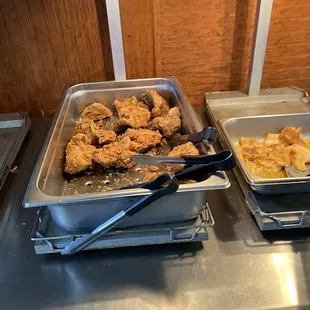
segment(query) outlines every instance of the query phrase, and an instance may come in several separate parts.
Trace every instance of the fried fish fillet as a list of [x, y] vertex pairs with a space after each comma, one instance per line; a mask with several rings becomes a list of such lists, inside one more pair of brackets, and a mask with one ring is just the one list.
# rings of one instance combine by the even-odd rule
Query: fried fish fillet
[[269, 152], [268, 146], [264, 143], [251, 138], [243, 137], [241, 137], [239, 143], [238, 149], [242, 156], [245, 160], [254, 160], [258, 158], [266, 157]]
[[126, 137], [129, 137], [131, 141], [130, 150], [136, 152], [144, 152], [148, 150], [148, 149], [157, 145], [161, 143], [162, 136], [158, 131], [154, 131], [147, 129], [127, 129], [125, 133], [119, 137], [119, 141]]
[[142, 94], [142, 97], [150, 97], [152, 101], [153, 107], [151, 111], [151, 115], [155, 118], [156, 117], [163, 116], [167, 115], [167, 114], [169, 110], [169, 106], [167, 101], [155, 91], [153, 90], [147, 90], [146, 92]]
[[303, 128], [297, 128], [289, 126], [286, 126], [281, 130], [279, 138], [289, 144], [296, 144], [305, 145], [305, 142], [301, 135], [302, 129]]
[[181, 125], [180, 111], [178, 107], [173, 107], [175, 108], [171, 108], [166, 116], [157, 117], [152, 120], [149, 125], [149, 128], [155, 130], [160, 130], [163, 134], [164, 136], [169, 138], [173, 136], [176, 133], [180, 131]]
[[280, 134], [268, 133], [265, 138], [264, 141], [264, 142], [266, 145], [283, 144], [285, 146], [287, 146], [287, 143], [281, 139], [280, 138]]
[[71, 140], [68, 144], [66, 150], [66, 157], [65, 172], [71, 174], [75, 174], [93, 166], [93, 156], [96, 149], [95, 147], [91, 145], [89, 140], [85, 134], [78, 134], [73, 136]]
[[84, 109], [82, 116], [86, 119], [96, 120], [100, 120], [106, 118], [108, 118], [112, 116], [112, 114], [111, 110], [102, 104], [100, 103], [93, 103]]
[[279, 165], [281, 166], [288, 167], [290, 166], [290, 160], [288, 155], [286, 151], [285, 150], [285, 146], [282, 144], [272, 144], [274, 145], [269, 145], [269, 150], [268, 157]]
[[114, 105], [118, 115], [119, 119], [115, 122], [114, 127], [114, 131], [118, 131], [129, 127], [136, 128], [146, 127], [151, 117], [151, 114], [147, 106], [143, 102], [138, 102], [137, 98], [133, 96], [134, 97], [127, 98], [121, 101], [117, 100], [114, 101]]
[[94, 161], [98, 163], [106, 168], [117, 167], [130, 168], [136, 164], [131, 160], [132, 156], [137, 153], [130, 150], [131, 142], [130, 137], [124, 137], [121, 141], [117, 141], [110, 144], [105, 145], [100, 149], [96, 149], [94, 153]]
[[292, 164], [297, 170], [301, 171], [305, 171], [306, 169], [306, 163], [310, 163], [310, 149], [304, 146], [297, 144], [293, 144], [293, 145], [286, 147], [286, 151], [289, 157]]

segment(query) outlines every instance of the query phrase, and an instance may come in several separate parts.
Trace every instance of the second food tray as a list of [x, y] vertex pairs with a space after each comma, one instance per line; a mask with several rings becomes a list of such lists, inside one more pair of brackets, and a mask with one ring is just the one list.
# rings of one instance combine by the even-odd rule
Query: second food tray
[[271, 179], [263, 178], [255, 178], [248, 170], [241, 155], [238, 151], [236, 146], [241, 137], [245, 136], [251, 138], [259, 140], [264, 140], [266, 133], [279, 133], [284, 126], [303, 127], [303, 137], [310, 137], [310, 113], [302, 113], [299, 114], [264, 115], [247, 117], [239, 117], [227, 119], [220, 119], [219, 123], [225, 139], [235, 156], [238, 165], [245, 179], [253, 190], [261, 194], [268, 195], [272, 195], [292, 193], [305, 193], [310, 191], [310, 177], [297, 177], [275, 178]]

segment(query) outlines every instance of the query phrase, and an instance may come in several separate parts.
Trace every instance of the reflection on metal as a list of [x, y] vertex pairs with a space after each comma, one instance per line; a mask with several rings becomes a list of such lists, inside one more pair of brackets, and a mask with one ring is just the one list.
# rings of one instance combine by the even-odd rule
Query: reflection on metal
[[261, 82], [265, 55], [268, 35], [273, 2], [273, 0], [257, 0], [257, 8], [253, 39], [251, 57], [248, 80], [247, 90], [248, 95], [258, 95], [260, 91]]
[[125, 80], [126, 78], [125, 62], [124, 57], [123, 44], [121, 26], [119, 6], [119, 0], [106, 0], [107, 15], [108, 19], [110, 39], [111, 43], [111, 47], [113, 63], [115, 80]]
[[280, 279], [281, 284], [282, 283], [281, 288], [283, 291], [283, 295], [287, 297], [291, 305], [298, 305], [298, 299], [296, 283], [295, 278], [296, 280], [296, 276], [286, 253], [275, 253], [271, 256], [273, 256], [273, 263], [276, 269], [277, 274]]

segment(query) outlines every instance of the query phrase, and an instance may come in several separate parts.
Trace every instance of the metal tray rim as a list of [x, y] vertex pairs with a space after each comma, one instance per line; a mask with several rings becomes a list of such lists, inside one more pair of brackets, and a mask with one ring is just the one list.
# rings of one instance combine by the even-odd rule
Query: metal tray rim
[[276, 117], [282, 117], [304, 115], [310, 115], [310, 113], [295, 113], [291, 114], [280, 114], [260, 115], [256, 116], [238, 117], [229, 118], [221, 119], [218, 121], [225, 136], [225, 139], [232, 150], [237, 160], [237, 163], [239, 167], [247, 182], [252, 186], [256, 186], [273, 185], [275, 186], [281, 184], [293, 184], [310, 183], [310, 177], [290, 177], [283, 179], [279, 178], [262, 180], [254, 180], [251, 176], [241, 157], [234, 144], [231, 140], [225, 126], [226, 123], [236, 120], [245, 119], [252, 119]]

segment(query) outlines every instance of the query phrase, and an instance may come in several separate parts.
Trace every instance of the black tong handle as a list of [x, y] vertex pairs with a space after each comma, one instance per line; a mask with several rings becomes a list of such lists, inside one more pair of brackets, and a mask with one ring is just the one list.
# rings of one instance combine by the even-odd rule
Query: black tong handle
[[90, 234], [79, 237], [66, 246], [61, 252], [62, 255], [70, 255], [78, 252], [82, 250], [88, 246], [104, 234], [109, 231], [127, 218], [132, 216], [160, 198], [166, 195], [176, 192], [179, 186], [177, 179], [172, 176], [167, 174], [163, 174], [158, 177], [153, 181], [144, 186], [144, 188], [147, 188], [153, 191], [151, 195], [143, 197], [136, 202], [127, 209], [119, 212], [110, 219], [106, 221], [96, 228]]
[[183, 135], [177, 134], [172, 137], [171, 142], [174, 145], [182, 144], [189, 141], [194, 143], [202, 141], [215, 142], [217, 138], [217, 132], [216, 128], [212, 127], [208, 127], [206, 128], [205, 128], [199, 132], [194, 133], [186, 135]]

